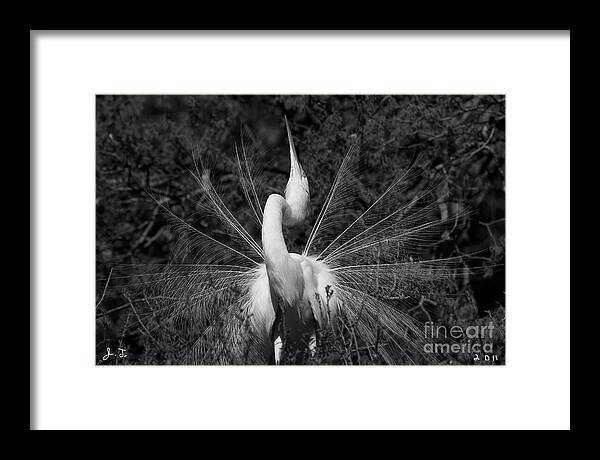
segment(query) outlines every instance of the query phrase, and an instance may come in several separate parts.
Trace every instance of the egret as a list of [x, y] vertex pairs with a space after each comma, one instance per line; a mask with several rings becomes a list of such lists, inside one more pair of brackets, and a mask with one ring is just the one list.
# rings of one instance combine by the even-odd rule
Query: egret
[[[291, 356], [290, 362], [301, 363], [304, 355], [313, 360], [318, 353], [320, 332], [333, 331], [356, 352], [357, 358], [376, 355], [385, 363], [433, 363], [437, 358], [424, 350], [425, 337], [422, 326], [393, 302], [415, 295], [467, 270], [462, 257], [437, 258], [420, 257], [429, 243], [437, 240], [449, 224], [454, 226], [465, 212], [459, 210], [453, 220], [438, 211], [447, 198], [431, 186], [404, 203], [405, 192], [421, 177], [418, 169], [410, 168], [400, 173], [381, 195], [362, 211], [351, 213], [360, 183], [356, 177], [356, 143], [347, 151], [301, 253], [288, 252], [283, 228], [297, 226], [309, 219], [310, 199], [309, 182], [298, 156], [287, 117], [285, 123], [289, 147], [289, 178], [283, 194], [270, 194], [262, 207], [250, 158], [244, 146], [236, 147], [237, 170], [242, 191], [254, 219], [261, 228], [260, 245], [248, 232], [222, 200], [203, 165], [194, 160], [195, 170], [191, 172], [204, 196], [198, 204], [200, 211], [217, 219], [229, 236], [227, 243], [215, 238], [178, 216], [160, 199], [156, 203], [166, 211], [180, 237], [177, 253], [184, 256], [190, 263], [173, 263], [166, 266], [146, 267], [143, 281], [144, 295], [161, 299], [160, 307], [152, 313], [162, 313], [164, 322], [180, 328], [196, 327], [199, 332], [188, 356], [191, 363], [206, 363], [209, 355], [218, 363], [282, 363], [284, 356]], [[339, 221], [349, 222], [341, 232], [337, 230]]]
[[[256, 302], [255, 309], [260, 311], [260, 322], [257, 326], [265, 329], [266, 333], [273, 337], [275, 363], [279, 365], [286, 340], [294, 350], [301, 349], [303, 342], [308, 338], [307, 344], [313, 357], [316, 350], [317, 339], [316, 330], [318, 326], [324, 324], [335, 315], [337, 300], [335, 293], [335, 277], [329, 266], [315, 258], [295, 253], [288, 253], [283, 234], [283, 225], [294, 226], [304, 221], [308, 214], [310, 195], [308, 180], [298, 159], [290, 129], [286, 118], [285, 122], [289, 141], [290, 163], [289, 179], [285, 191], [285, 197], [278, 194], [271, 194], [267, 199], [263, 215], [262, 237], [266, 274], [266, 278], [257, 278], [253, 287], [257, 291], [261, 289], [266, 291], [265, 280], [268, 287], [268, 295], [263, 294], [260, 302]], [[333, 292], [327, 304], [319, 303], [317, 299], [327, 299], [329, 292]]]

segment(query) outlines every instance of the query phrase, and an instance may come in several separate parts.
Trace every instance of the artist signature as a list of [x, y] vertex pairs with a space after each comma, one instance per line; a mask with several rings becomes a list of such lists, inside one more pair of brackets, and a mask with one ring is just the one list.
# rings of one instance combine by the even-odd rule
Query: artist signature
[[111, 352], [111, 349], [112, 348], [108, 347], [106, 348], [107, 352], [102, 358], [103, 361], [107, 361], [110, 357], [116, 357], [123, 358], [127, 357], [126, 350], [122, 348], [117, 348], [118, 354], [116, 353]]

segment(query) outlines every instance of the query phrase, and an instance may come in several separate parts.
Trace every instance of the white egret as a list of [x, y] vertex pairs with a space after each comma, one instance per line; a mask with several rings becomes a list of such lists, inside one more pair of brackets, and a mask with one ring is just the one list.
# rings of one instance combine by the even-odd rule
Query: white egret
[[[231, 238], [225, 243], [207, 234], [176, 215], [161, 201], [156, 202], [170, 214], [174, 229], [181, 235], [178, 251], [190, 262], [145, 268], [144, 279], [135, 278], [144, 289], [144, 296], [161, 299], [152, 315], [162, 314], [163, 321], [177, 328], [193, 327], [199, 330], [197, 339], [189, 354], [192, 363], [280, 363], [286, 350], [291, 362], [303, 362], [302, 355], [306, 350], [313, 359], [319, 351], [319, 332], [331, 331], [353, 350], [357, 358], [377, 356], [385, 363], [435, 363], [436, 357], [424, 351], [424, 336], [422, 327], [392, 302], [431, 289], [432, 284], [465, 271], [462, 257], [442, 259], [418, 258], [427, 244], [439, 238], [446, 225], [458, 222], [460, 211], [451, 219], [438, 210], [447, 197], [436, 195], [434, 186], [406, 201], [406, 192], [420, 177], [418, 169], [410, 168], [399, 175], [376, 200], [362, 211], [352, 213], [357, 188], [361, 184], [355, 177], [357, 148], [351, 147], [343, 159], [301, 254], [288, 252], [282, 228], [299, 225], [309, 217], [310, 192], [308, 179], [298, 158], [290, 128], [286, 120], [290, 162], [289, 179], [283, 195], [270, 194], [262, 208], [250, 160], [245, 148], [236, 149], [238, 173], [243, 194], [258, 225], [262, 227], [262, 245], [256, 242], [224, 203], [210, 180], [209, 173], [196, 163], [195, 178], [203, 193], [200, 210], [217, 218]], [[343, 230], [335, 232], [342, 220], [349, 222]]]
[[[266, 277], [257, 278], [252, 288], [256, 290], [269, 290], [261, 295], [261, 301], [254, 304], [254, 313], [260, 312], [260, 320], [255, 323], [256, 327], [263, 329], [274, 338], [274, 354], [275, 364], [279, 362], [287, 338], [291, 349], [302, 349], [302, 344], [308, 337], [308, 346], [314, 356], [316, 349], [316, 329], [318, 325], [326, 324], [335, 314], [337, 302], [335, 291], [335, 276], [326, 264], [312, 257], [288, 252], [283, 233], [283, 225], [294, 226], [304, 221], [308, 215], [310, 196], [308, 180], [298, 159], [289, 126], [286, 118], [286, 125], [289, 143], [290, 157], [290, 175], [285, 191], [285, 197], [273, 193], [267, 199], [263, 216], [262, 239], [266, 272]], [[334, 293], [326, 304], [317, 299], [327, 299], [329, 289], [333, 289]]]

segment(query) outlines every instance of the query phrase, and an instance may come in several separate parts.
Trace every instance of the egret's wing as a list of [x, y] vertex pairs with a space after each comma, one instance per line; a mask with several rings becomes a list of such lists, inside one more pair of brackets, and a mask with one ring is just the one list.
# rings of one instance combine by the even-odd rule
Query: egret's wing
[[213, 317], [210, 324], [202, 333], [194, 343], [187, 357], [187, 362], [195, 364], [268, 364], [273, 350], [271, 332], [271, 328], [275, 319], [275, 311], [272, 305], [266, 267], [262, 265], [248, 273], [244, 290], [237, 296], [223, 309]]
[[337, 300], [340, 312], [340, 322], [356, 337], [360, 338], [361, 347], [356, 346], [356, 353], [364, 359], [368, 358], [376, 360], [382, 359], [386, 364], [434, 364], [439, 362], [439, 357], [435, 354], [429, 352], [427, 348], [428, 341], [423, 326], [407, 314], [391, 306], [357, 287], [352, 283], [339, 282], [337, 286]]
[[460, 203], [451, 201], [440, 184], [424, 187], [422, 171], [415, 165], [398, 174], [398, 178], [376, 199], [347, 224], [335, 237], [323, 242], [320, 252], [316, 254], [317, 259], [330, 267], [335, 275], [346, 282], [367, 289], [372, 293], [375, 287], [385, 296], [399, 296], [398, 291], [403, 290], [404, 296], [410, 291], [416, 292], [430, 288], [437, 281], [464, 274], [467, 269], [464, 256], [438, 259], [431, 249], [448, 240], [454, 230], [461, 229], [468, 212]]
[[[115, 266], [106, 282], [107, 291], [113, 296], [118, 295], [138, 301], [145, 301], [150, 307], [146, 313], [158, 315], [164, 320], [175, 320], [185, 317], [197, 316], [200, 321], [206, 311], [206, 306], [211, 302], [225, 297], [245, 286], [252, 276], [252, 270], [242, 266], [226, 265], [174, 264], [137, 264]], [[104, 307], [104, 311], [110, 310]]]
[[[209, 175], [208, 170], [202, 169], [195, 158], [195, 165], [196, 171], [191, 173], [203, 192], [203, 198], [198, 204], [202, 213], [213, 215], [221, 224], [223, 230], [229, 234], [236, 243], [237, 247], [245, 250], [249, 250], [252, 254], [251, 258], [255, 259], [264, 260], [264, 253], [262, 247], [257, 243], [224, 203], [212, 182]], [[256, 212], [256, 210], [250, 201], [251, 208]], [[244, 180], [242, 180], [242, 186], [246, 187]]]
[[238, 175], [243, 193], [251, 212], [251, 214], [259, 227], [262, 227], [263, 213], [263, 206], [260, 198], [260, 194], [262, 179], [262, 172], [257, 166], [254, 160], [256, 155], [256, 148], [250, 148], [244, 141], [244, 134], [248, 137], [252, 138], [250, 131], [246, 129], [242, 129], [241, 136], [241, 144], [239, 150], [237, 144], [235, 145]]
[[446, 199], [442, 197], [435, 197], [430, 190], [425, 193], [416, 196], [407, 203], [389, 205], [377, 210], [377, 205], [362, 214], [365, 214], [351, 224], [352, 228], [333, 242], [320, 255], [323, 261], [334, 266], [353, 265], [360, 263], [395, 263], [416, 260], [427, 256], [430, 249], [435, 245], [448, 239], [449, 233], [455, 228], [459, 228], [468, 212], [457, 206], [457, 212], [450, 218], [440, 215], [440, 206], [446, 206]]
[[[149, 265], [120, 265], [115, 267], [107, 280], [100, 280], [106, 284], [97, 309], [97, 316], [101, 317], [123, 308], [132, 309], [136, 318], [129, 326], [133, 328], [141, 326], [147, 334], [166, 332], [171, 341], [176, 338], [187, 343], [183, 362], [194, 364], [265, 364], [271, 351], [270, 328], [274, 319], [274, 311], [271, 304], [269, 287], [264, 263], [257, 268], [229, 265], [173, 264], [153, 264]], [[114, 307], [115, 295], [120, 301], [125, 300], [124, 305]]]
[[[445, 197], [434, 197], [435, 187], [431, 187], [423, 191], [418, 191], [417, 187], [422, 180], [419, 168], [413, 167], [398, 173], [398, 177], [385, 190], [382, 194], [370, 204], [365, 204], [346, 224], [334, 237], [323, 243], [316, 254], [319, 259], [331, 263], [349, 253], [351, 249], [362, 248], [367, 243], [390, 241], [394, 243], [403, 237], [408, 243], [408, 235], [415, 235], [414, 230], [420, 230], [419, 235], [422, 235], [433, 226], [433, 221], [438, 220], [437, 208]], [[345, 198], [356, 207], [359, 202], [357, 194]], [[347, 187], [351, 191], [356, 191], [356, 187]], [[417, 192], [411, 192], [413, 188], [417, 188]], [[424, 228], [418, 227], [424, 224], [428, 224]]]
[[315, 226], [307, 249], [321, 262], [327, 265], [335, 279], [333, 299], [337, 309], [342, 327], [362, 345], [354, 347], [370, 353], [377, 349], [375, 354], [389, 364], [408, 363], [436, 363], [440, 357], [426, 350], [427, 340], [424, 327], [402, 308], [399, 302], [412, 307], [414, 302], [426, 295], [440, 290], [441, 285], [456, 277], [474, 272], [466, 265], [464, 256], [437, 258], [432, 249], [447, 239], [455, 229], [460, 229], [468, 212], [460, 203], [451, 201], [440, 184], [425, 186], [423, 171], [414, 165], [401, 173], [380, 196], [353, 216], [342, 229], [332, 236], [326, 227], [339, 225], [330, 207], [336, 198], [354, 205], [358, 204], [357, 195], [352, 196], [359, 188], [351, 186], [356, 179], [349, 164], [344, 161]]
[[243, 228], [238, 228], [239, 224], [235, 218], [228, 220], [231, 213], [224, 204], [218, 212], [215, 208], [218, 204], [210, 199], [208, 203], [200, 203], [200, 208], [208, 214], [217, 214], [223, 223], [222, 232], [223, 238], [218, 239], [214, 236], [209, 235], [196, 227], [173, 212], [164, 201], [155, 198], [156, 202], [164, 212], [169, 220], [171, 229], [175, 236], [176, 245], [174, 250], [172, 260], [182, 261], [206, 265], [210, 264], [221, 265], [238, 265], [250, 268], [258, 266], [263, 260], [262, 252]]
[[332, 231], [338, 228], [340, 219], [344, 219], [348, 211], [352, 209], [355, 204], [356, 195], [359, 184], [356, 177], [358, 165], [358, 151], [356, 143], [353, 143], [344, 157], [336, 174], [332, 185], [328, 193], [309, 236], [303, 252], [304, 256], [311, 255], [317, 253], [324, 247], [324, 242], [331, 241]]

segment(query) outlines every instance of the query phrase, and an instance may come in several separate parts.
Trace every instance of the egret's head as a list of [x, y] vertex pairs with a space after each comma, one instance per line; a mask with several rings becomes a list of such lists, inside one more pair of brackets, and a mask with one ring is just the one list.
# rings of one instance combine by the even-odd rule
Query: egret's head
[[285, 191], [285, 198], [291, 209], [291, 215], [286, 216], [284, 220], [284, 224], [292, 226], [301, 222], [308, 216], [309, 211], [310, 195], [307, 177], [298, 159], [290, 129], [286, 117], [285, 121], [289, 143], [290, 151], [290, 176]]

